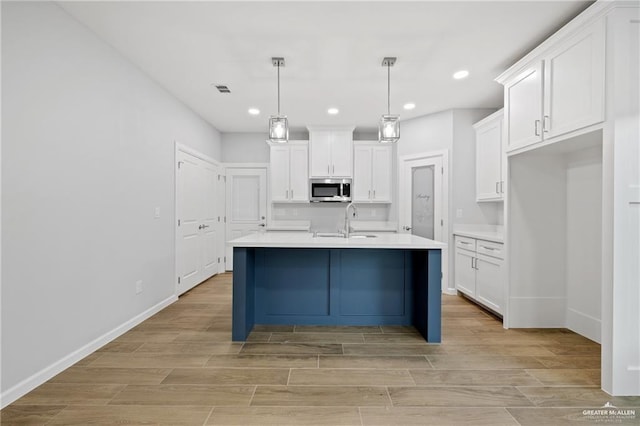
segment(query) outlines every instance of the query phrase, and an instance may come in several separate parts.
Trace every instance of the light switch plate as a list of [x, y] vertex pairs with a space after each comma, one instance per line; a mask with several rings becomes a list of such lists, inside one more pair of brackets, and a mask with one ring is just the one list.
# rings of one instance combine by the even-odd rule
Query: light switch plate
[[463, 216], [463, 210], [461, 209], [457, 209], [456, 212], [456, 217], [458, 218], [462, 218]]
[[160, 216], [160, 207], [156, 207], [155, 209], [154, 216], [155, 218], [159, 218]]

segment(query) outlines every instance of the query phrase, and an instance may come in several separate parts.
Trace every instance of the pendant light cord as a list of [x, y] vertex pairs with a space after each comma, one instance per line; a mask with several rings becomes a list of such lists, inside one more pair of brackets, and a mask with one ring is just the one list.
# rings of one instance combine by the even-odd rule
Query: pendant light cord
[[278, 95], [277, 93], [278, 107], [278, 116], [280, 116], [280, 64], [278, 61], [277, 68], [277, 87]]
[[390, 64], [388, 61], [387, 65], [388, 71], [388, 115], [390, 115]]

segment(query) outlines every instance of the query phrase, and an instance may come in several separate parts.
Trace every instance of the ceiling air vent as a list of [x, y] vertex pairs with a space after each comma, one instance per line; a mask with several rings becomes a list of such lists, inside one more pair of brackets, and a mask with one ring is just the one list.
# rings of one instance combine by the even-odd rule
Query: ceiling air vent
[[216, 85], [215, 87], [217, 88], [220, 93], [231, 93], [230, 89], [225, 85]]

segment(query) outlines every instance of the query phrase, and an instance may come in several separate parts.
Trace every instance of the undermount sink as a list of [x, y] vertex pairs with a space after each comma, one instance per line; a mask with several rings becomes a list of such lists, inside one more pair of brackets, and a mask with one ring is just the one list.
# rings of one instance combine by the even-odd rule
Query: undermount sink
[[378, 237], [376, 235], [364, 234], [358, 234], [356, 235], [350, 235], [349, 238], [358, 239], [370, 238], [374, 238]]
[[345, 234], [341, 233], [329, 233], [315, 232], [313, 236], [315, 238], [319, 238], [317, 237], [323, 238], [321, 237], [328, 238], [345, 238]]

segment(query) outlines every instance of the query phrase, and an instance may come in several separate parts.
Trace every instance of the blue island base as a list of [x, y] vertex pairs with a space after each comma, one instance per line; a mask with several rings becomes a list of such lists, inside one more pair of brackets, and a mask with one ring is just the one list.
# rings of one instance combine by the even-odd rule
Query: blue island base
[[441, 343], [441, 249], [384, 249], [256, 248], [234, 247], [232, 340], [245, 341], [255, 324], [284, 325], [413, 325], [431, 343]]

